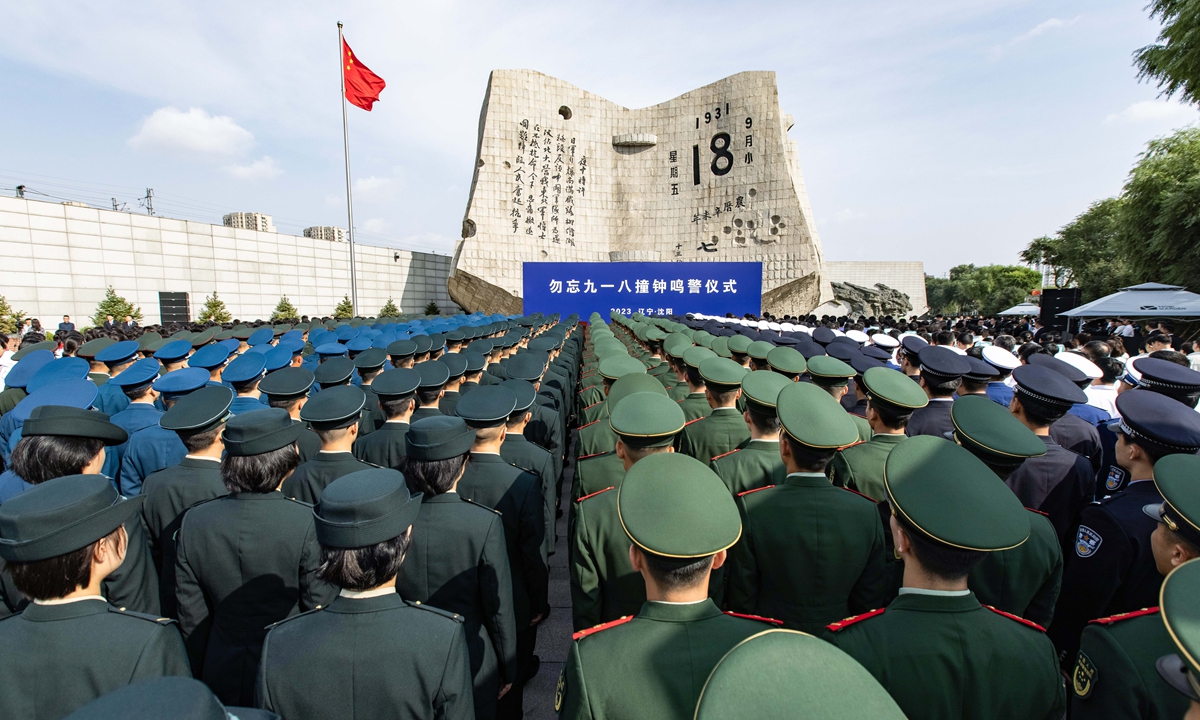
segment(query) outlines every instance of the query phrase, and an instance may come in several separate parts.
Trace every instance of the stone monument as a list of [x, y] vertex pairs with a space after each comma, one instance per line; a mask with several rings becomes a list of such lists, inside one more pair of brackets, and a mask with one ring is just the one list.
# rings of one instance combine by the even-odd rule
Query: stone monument
[[528, 70], [496, 70], [491, 73], [481, 112], [476, 164], [462, 230], [447, 288], [453, 300], [467, 311], [520, 313], [523, 261], [585, 262], [608, 261], [762, 261], [763, 310], [777, 315], [804, 314], [833, 297], [799, 164], [796, 144], [786, 136], [793, 118], [780, 110], [774, 72], [742, 72], [655, 106], [632, 111], [550, 76]]

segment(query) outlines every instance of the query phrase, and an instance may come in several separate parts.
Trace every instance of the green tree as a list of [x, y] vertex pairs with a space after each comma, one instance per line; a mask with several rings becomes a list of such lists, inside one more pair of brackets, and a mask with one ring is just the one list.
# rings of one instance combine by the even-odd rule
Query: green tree
[[431, 301], [424, 307], [423, 311], [425, 315], [436, 315], [440, 314], [440, 309], [435, 301]]
[[15, 333], [21, 328], [25, 319], [26, 315], [23, 311], [14, 310], [4, 296], [0, 296], [0, 331], [7, 335]]
[[273, 321], [285, 319], [299, 318], [299, 310], [290, 302], [289, 298], [285, 295], [279, 301], [272, 314], [270, 319]]
[[386, 304], [381, 309], [378, 314], [379, 318], [388, 317], [399, 317], [400, 313], [398, 309], [390, 296]]
[[948, 278], [926, 277], [927, 303], [934, 314], [954, 314], [963, 313], [991, 315], [1023, 301], [1033, 289], [1041, 286], [1041, 274], [1029, 267], [1006, 265], [993, 265], [978, 267], [972, 264], [958, 265], [951, 269]]
[[1050, 272], [1050, 280], [1056, 288], [1079, 287], [1085, 302], [1110, 294], [1129, 282], [1123, 256], [1120, 221], [1123, 204], [1122, 198], [1109, 198], [1094, 203], [1084, 212], [1058, 231], [1055, 236], [1039, 238], [1031, 242], [1021, 254], [1022, 260], [1028, 264], [1045, 266]]
[[213, 322], [218, 324], [227, 323], [232, 321], [232, 316], [223, 301], [219, 299], [217, 292], [215, 290], [211, 296], [207, 296], [198, 318], [200, 322]]
[[1171, 96], [1177, 93], [1190, 103], [1200, 102], [1200, 3], [1188, 0], [1151, 0], [1148, 6], [1152, 18], [1158, 17], [1164, 23], [1158, 38], [1158, 43], [1146, 46], [1137, 51], [1134, 56], [1139, 78], [1156, 83], [1164, 95]]
[[339, 302], [333, 313], [333, 318], [338, 319], [348, 319], [354, 317], [354, 308], [347, 294], [345, 295], [343, 301]]
[[106, 319], [106, 315], [112, 315], [115, 321], [119, 322], [123, 320], [126, 315], [132, 316], [135, 321], [141, 321], [143, 317], [140, 307], [136, 307], [122, 296], [117, 295], [113, 287], [107, 286], [105, 297], [98, 305], [96, 311], [91, 319], [91, 325], [96, 326], [102, 326]]
[[1121, 249], [1129, 270], [1129, 278], [1135, 282], [1155, 281], [1186, 286], [1195, 283], [1200, 274], [1200, 128], [1184, 128], [1167, 137], [1151, 141], [1132, 170], [1123, 191], [1123, 206], [1120, 215]]
[[925, 283], [927, 303], [932, 314], [956, 314], [959, 310], [961, 304], [956, 291], [958, 286], [956, 282], [948, 278], [940, 278], [926, 275]]

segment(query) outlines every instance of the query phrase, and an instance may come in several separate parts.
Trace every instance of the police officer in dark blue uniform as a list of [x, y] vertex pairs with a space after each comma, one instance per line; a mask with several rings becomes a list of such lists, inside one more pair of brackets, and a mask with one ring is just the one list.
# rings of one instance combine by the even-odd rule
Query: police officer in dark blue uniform
[[[175, 432], [156, 424], [138, 431], [130, 437], [122, 456], [119, 480], [119, 489], [124, 496], [134, 496], [140, 493], [143, 480], [154, 472], [178, 464], [187, 454], [186, 448]], [[160, 399], [168, 410], [180, 398], [206, 385], [209, 378], [209, 372], [201, 368], [185, 368], [159, 377], [153, 384], [153, 388], [160, 393]]]
[[123, 341], [111, 345], [96, 353], [95, 360], [106, 363], [110, 377], [110, 381], [100, 388], [95, 404], [97, 409], [111, 416], [124, 409], [129, 404], [129, 400], [122, 391], [119, 385], [105, 389], [108, 385], [135, 361], [139, 348], [138, 341]]
[[925, 346], [918, 351], [919, 371], [919, 382], [929, 398], [929, 404], [914, 411], [905, 431], [908, 436], [928, 435], [942, 437], [954, 429], [951, 414], [955, 393], [961, 383], [962, 376], [969, 372], [971, 368], [965, 357], [947, 348], [939, 346]]
[[230, 413], [234, 415], [264, 409], [259, 388], [259, 383], [265, 373], [266, 359], [264, 354], [257, 352], [248, 352], [229, 363], [222, 373], [222, 379], [233, 388], [236, 394], [229, 409]]

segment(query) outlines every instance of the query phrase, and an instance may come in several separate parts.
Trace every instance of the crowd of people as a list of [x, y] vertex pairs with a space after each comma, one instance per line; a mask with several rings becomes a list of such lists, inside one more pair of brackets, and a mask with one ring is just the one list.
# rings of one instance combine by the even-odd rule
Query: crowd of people
[[565, 515], [573, 640], [553, 706], [562, 718], [802, 717], [808, 707], [828, 718], [1200, 718], [1200, 456], [1200, 354], [1165, 322], [1097, 321], [1070, 333], [1003, 317], [609, 317], [471, 315], [138, 327], [131, 318], [78, 332], [67, 316], [49, 340], [36, 322], [3, 344], [0, 403], [0, 717], [237, 717], [521, 718], [526, 684], [540, 669], [535, 640], [550, 613], [548, 581], [558, 518]]

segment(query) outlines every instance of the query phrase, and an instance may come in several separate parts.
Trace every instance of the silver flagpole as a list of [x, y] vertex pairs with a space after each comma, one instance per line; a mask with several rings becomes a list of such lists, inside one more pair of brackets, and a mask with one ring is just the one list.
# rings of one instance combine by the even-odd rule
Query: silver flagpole
[[341, 78], [341, 93], [343, 117], [344, 145], [348, 218], [348, 229], [347, 236], [349, 247], [350, 266], [351, 300], [354, 309], [353, 313], [356, 317], [358, 307], [355, 264], [354, 241], [353, 242], [354, 229], [351, 178], [349, 160], [348, 127], [345, 89], [345, 79], [346, 59], [343, 54], [345, 46], [342, 33], [343, 23], [337, 22], [339, 34], [339, 63]]

